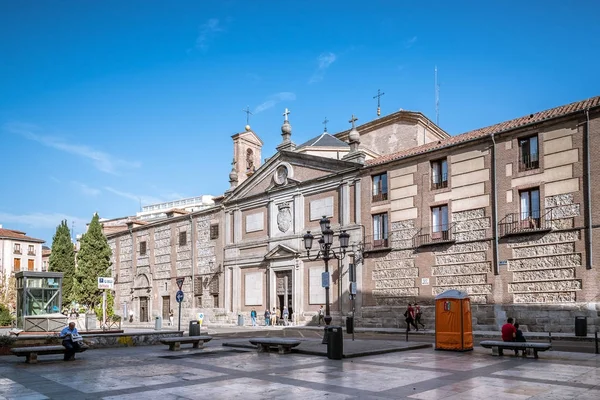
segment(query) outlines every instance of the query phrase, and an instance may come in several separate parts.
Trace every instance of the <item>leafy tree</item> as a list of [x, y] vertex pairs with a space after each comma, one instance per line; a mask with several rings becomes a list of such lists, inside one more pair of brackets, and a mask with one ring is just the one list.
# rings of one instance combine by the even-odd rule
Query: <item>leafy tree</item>
[[13, 273], [7, 279], [4, 274], [0, 274], [0, 305], [3, 305], [7, 307], [10, 312], [16, 310], [16, 279]]
[[10, 313], [9, 308], [2, 304], [0, 304], [0, 326], [11, 326], [13, 321], [13, 317]]
[[[106, 315], [107, 319], [108, 319], [114, 315], [114, 297], [111, 290], [107, 290], [106, 311]], [[94, 310], [98, 320], [102, 321], [102, 301], [100, 298], [100, 303], [96, 306]]]
[[68, 304], [75, 299], [74, 284], [76, 275], [75, 260], [74, 246], [71, 240], [71, 234], [66, 220], [63, 220], [57, 228], [53, 239], [49, 264], [49, 270], [55, 272], [62, 272], [64, 275], [62, 285], [62, 289], [63, 303]]
[[107, 276], [110, 272], [111, 261], [110, 263], [111, 249], [103, 233], [99, 219], [98, 214], [94, 214], [87, 231], [82, 237], [80, 241], [80, 248], [77, 258], [78, 265], [77, 272], [77, 297], [79, 302], [84, 305], [93, 310], [97, 305], [102, 303], [102, 290], [98, 289], [97, 278]]

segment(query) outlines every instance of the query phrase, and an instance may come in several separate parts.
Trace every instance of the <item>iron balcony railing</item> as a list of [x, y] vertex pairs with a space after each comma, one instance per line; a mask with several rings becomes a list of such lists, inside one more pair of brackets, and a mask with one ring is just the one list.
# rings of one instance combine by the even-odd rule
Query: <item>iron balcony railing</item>
[[503, 219], [498, 224], [500, 236], [505, 236], [530, 233], [535, 232], [547, 231], [552, 229], [552, 211], [551, 209], [542, 214], [540, 211], [520, 213], [515, 213], [509, 214]]
[[525, 171], [539, 168], [539, 154], [537, 153], [532, 153], [530, 154], [522, 154], [521, 157], [519, 164], [519, 171]]
[[364, 252], [374, 251], [381, 251], [385, 250], [390, 249], [390, 244], [389, 239], [387, 234], [384, 235], [370, 236], [365, 237]]
[[435, 190], [448, 187], [448, 175], [446, 174], [442, 174], [432, 179], [432, 190]]
[[386, 192], [380, 192], [382, 193], [374, 194], [373, 194], [372, 198], [372, 202], [386, 201], [388, 198], [388, 193]]
[[417, 248], [420, 247], [439, 244], [450, 243], [454, 242], [454, 231], [455, 223], [450, 224], [444, 224], [421, 228], [417, 234], [413, 238], [413, 247]]

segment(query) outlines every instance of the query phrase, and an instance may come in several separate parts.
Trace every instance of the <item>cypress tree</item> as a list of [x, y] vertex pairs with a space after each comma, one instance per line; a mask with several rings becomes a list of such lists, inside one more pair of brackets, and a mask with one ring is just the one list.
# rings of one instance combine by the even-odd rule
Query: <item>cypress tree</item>
[[49, 271], [60, 272], [64, 274], [62, 285], [63, 304], [68, 305], [71, 301], [75, 300], [74, 285], [76, 275], [75, 260], [74, 246], [71, 240], [71, 234], [66, 220], [63, 220], [57, 228], [53, 239], [49, 261]]
[[80, 248], [77, 258], [78, 265], [77, 272], [77, 293], [79, 302], [93, 309], [97, 305], [102, 303], [102, 294], [103, 290], [98, 289], [97, 278], [110, 276], [110, 263], [111, 249], [103, 233], [99, 219], [98, 214], [94, 214], [87, 231], [82, 237], [80, 241]]

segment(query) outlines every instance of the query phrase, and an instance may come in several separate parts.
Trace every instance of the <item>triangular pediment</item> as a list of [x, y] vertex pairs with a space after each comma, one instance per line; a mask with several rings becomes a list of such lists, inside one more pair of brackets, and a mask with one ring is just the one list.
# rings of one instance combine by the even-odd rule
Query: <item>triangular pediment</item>
[[[281, 151], [269, 159], [250, 177], [232, 191], [227, 197], [224, 202], [231, 202], [258, 195], [297, 186], [307, 181], [318, 180], [329, 175], [340, 173], [342, 171], [360, 168], [360, 164], [347, 161], [328, 158], [288, 151]], [[278, 171], [285, 169], [284, 175], [278, 174]]]
[[288, 246], [280, 244], [266, 254], [265, 257], [266, 260], [283, 259], [294, 258], [298, 256], [299, 252]]

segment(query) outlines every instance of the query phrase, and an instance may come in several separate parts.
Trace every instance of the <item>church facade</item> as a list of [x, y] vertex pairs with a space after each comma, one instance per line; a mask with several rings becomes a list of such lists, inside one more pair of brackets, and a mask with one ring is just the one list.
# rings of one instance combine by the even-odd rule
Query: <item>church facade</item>
[[[335, 323], [354, 310], [358, 326], [403, 326], [403, 312], [407, 302], [419, 301], [426, 311], [436, 295], [450, 288], [469, 292], [473, 305], [474, 323], [478, 329], [494, 329], [508, 316], [514, 316], [531, 330], [573, 331], [574, 316], [587, 315], [589, 324], [600, 326], [599, 236], [594, 227], [600, 220], [600, 213], [594, 203], [595, 178], [590, 172], [600, 167], [589, 155], [598, 146], [600, 98], [593, 98], [452, 137], [419, 112], [400, 111], [356, 127], [353, 116], [351, 129], [332, 135], [324, 133], [299, 146], [294, 143], [287, 109], [281, 131], [282, 141], [274, 155], [261, 164], [262, 141], [250, 128], [232, 137], [234, 151], [229, 189], [215, 200], [215, 206], [194, 212], [174, 209], [157, 221], [121, 220], [104, 226], [113, 254], [113, 274], [116, 278], [116, 309], [131, 310], [142, 323], [175, 308], [176, 278], [184, 278], [184, 318], [203, 312], [209, 322], [231, 322], [255, 309], [260, 317], [266, 309], [289, 307], [294, 323], [313, 323], [319, 307], [325, 304], [325, 291], [321, 286], [324, 260], [309, 260], [302, 239], [307, 230], [320, 237], [319, 221], [325, 216], [330, 220], [335, 251], [344, 258], [329, 260], [331, 312]], [[349, 233], [349, 249], [339, 249], [339, 233]], [[357, 293], [351, 302], [351, 280]]]

